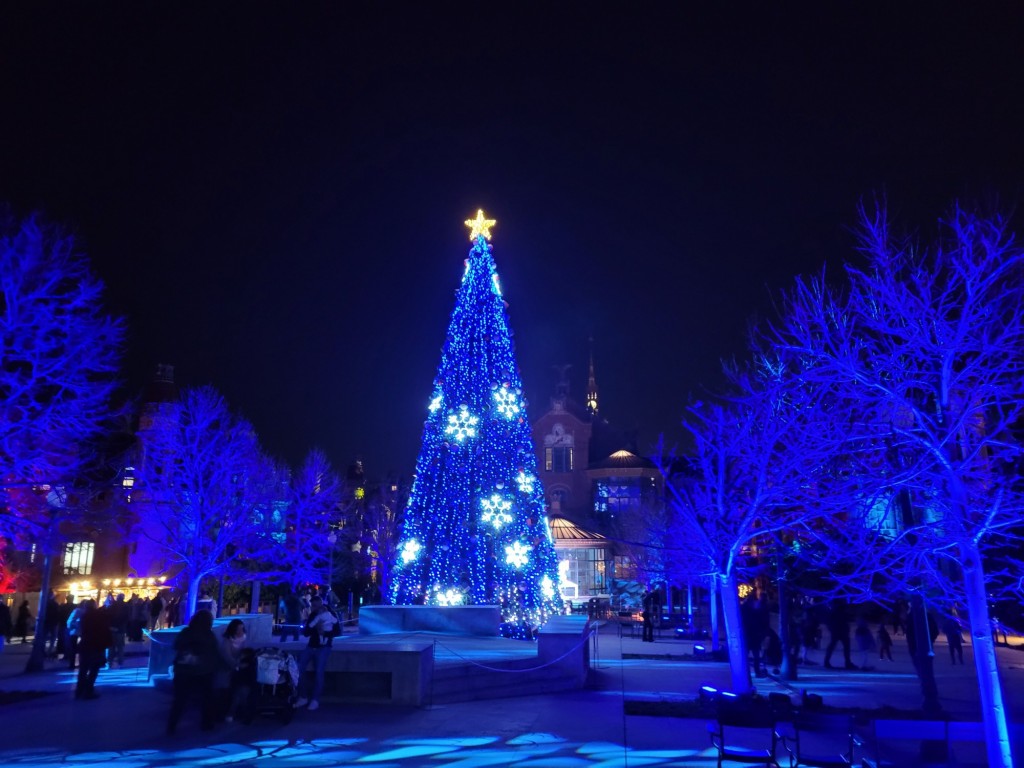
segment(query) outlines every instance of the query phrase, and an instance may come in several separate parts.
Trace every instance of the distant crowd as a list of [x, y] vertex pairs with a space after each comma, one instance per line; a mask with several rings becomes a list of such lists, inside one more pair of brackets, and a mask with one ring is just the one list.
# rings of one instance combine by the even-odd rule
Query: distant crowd
[[[826, 602], [806, 599], [795, 605], [790, 613], [788, 632], [793, 641], [791, 649], [795, 663], [813, 665], [817, 663], [810, 657], [812, 651], [820, 650], [824, 642], [823, 628], [828, 631], [828, 643], [824, 647], [823, 666], [828, 669], [836, 668], [833, 661], [835, 651], [840, 648], [842, 655], [842, 668], [849, 670], [867, 668], [869, 658], [877, 651], [879, 660], [892, 661], [893, 636], [904, 635], [912, 654], [922, 651], [928, 653], [940, 634], [945, 634], [952, 664], [963, 664], [963, 626], [955, 606], [951, 606], [947, 615], [941, 617], [933, 611], [925, 612], [928, 639], [919, 638], [906, 600], [895, 600], [891, 613], [879, 623], [873, 632], [864, 613], [853, 615], [845, 599], [836, 599]], [[751, 592], [741, 603], [741, 618], [745, 641], [752, 658], [754, 675], [762, 677], [767, 675], [767, 668], [782, 665], [783, 647], [779, 636], [770, 625], [768, 603], [764, 597]], [[854, 650], [858, 655], [859, 664], [854, 663]]]

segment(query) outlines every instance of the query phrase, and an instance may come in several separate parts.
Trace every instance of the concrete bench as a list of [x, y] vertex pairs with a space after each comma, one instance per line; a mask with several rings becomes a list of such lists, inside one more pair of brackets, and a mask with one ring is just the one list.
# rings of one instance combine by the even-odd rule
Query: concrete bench
[[326, 666], [323, 699], [335, 701], [373, 701], [408, 706], [422, 706], [428, 699], [434, 666], [433, 642], [409, 640], [394, 642], [336, 642], [330, 653]]

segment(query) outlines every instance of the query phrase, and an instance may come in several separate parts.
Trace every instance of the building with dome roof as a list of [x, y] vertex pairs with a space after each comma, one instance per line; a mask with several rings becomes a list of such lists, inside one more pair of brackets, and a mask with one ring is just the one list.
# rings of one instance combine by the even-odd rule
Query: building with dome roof
[[557, 366], [555, 389], [548, 409], [533, 422], [534, 443], [563, 585], [563, 598], [577, 608], [594, 598], [615, 603], [617, 597], [637, 592], [637, 566], [622, 542], [622, 532], [634, 528], [646, 509], [664, 504], [662, 475], [653, 461], [639, 455], [635, 436], [616, 429], [602, 416], [591, 351], [585, 402], [581, 404], [570, 395], [569, 366]]

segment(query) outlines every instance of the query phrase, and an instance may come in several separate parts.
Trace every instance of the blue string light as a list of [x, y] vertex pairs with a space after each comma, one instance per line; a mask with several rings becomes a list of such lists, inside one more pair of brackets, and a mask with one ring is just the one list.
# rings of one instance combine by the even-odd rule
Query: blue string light
[[391, 597], [393, 603], [499, 605], [507, 634], [526, 637], [562, 606], [556, 590], [558, 568], [548, 524], [514, 348], [490, 245], [481, 233], [472, 242], [429, 401], [415, 477], [405, 515]]

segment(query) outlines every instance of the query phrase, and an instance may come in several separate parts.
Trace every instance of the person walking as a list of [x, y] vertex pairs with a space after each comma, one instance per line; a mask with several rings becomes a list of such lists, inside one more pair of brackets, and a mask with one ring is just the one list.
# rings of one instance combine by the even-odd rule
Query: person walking
[[14, 635], [20, 637], [22, 644], [26, 643], [32, 616], [29, 607], [29, 601], [23, 600], [18, 609], [15, 622]]
[[69, 657], [68, 621], [75, 607], [74, 595], [69, 593], [64, 602], [60, 604], [58, 614], [58, 652], [62, 660], [67, 661]]
[[195, 613], [189, 623], [179, 634], [175, 643], [176, 656], [174, 661], [173, 698], [166, 728], [167, 735], [173, 735], [188, 703], [194, 701], [199, 702], [201, 713], [201, 729], [210, 730], [214, 725], [213, 680], [218, 667], [221, 663], [217, 640], [213, 632], [213, 615], [208, 611], [202, 610]]
[[827, 626], [830, 633], [830, 641], [826, 649], [824, 663], [825, 668], [832, 668], [831, 659], [834, 650], [837, 644], [842, 644], [845, 670], [854, 670], [858, 668], [852, 663], [851, 657], [849, 620], [847, 612], [847, 605], [844, 598], [835, 598], [831, 604], [827, 621]]
[[862, 615], [857, 618], [854, 636], [858, 651], [861, 653], [861, 668], [866, 669], [869, 655], [873, 652], [876, 646], [875, 640], [865, 617]]
[[340, 622], [323, 603], [322, 597], [316, 596], [311, 598], [310, 613], [303, 627], [303, 634], [309, 637], [307, 647], [303, 650], [298, 663], [300, 679], [311, 660], [315, 663], [312, 688], [307, 684], [304, 689], [302, 678], [299, 684], [299, 697], [295, 703], [295, 707], [307, 706], [311, 712], [319, 707], [319, 701], [323, 688], [326, 663], [332, 646], [333, 638], [339, 634]]
[[903, 598], [898, 598], [894, 604], [892, 612], [892, 619], [893, 635], [897, 636], [906, 631], [908, 610], [907, 602]]
[[85, 600], [75, 605], [67, 621], [67, 642], [65, 650], [65, 659], [68, 661], [70, 670], [75, 670], [81, 635], [81, 622], [86, 609]]
[[99, 696], [95, 691], [95, 681], [104, 662], [106, 650], [112, 643], [108, 609], [97, 609], [94, 601], [90, 599], [83, 602], [83, 613], [81, 619], [81, 635], [78, 647], [80, 662], [75, 697], [79, 700], [97, 699]]
[[891, 661], [893, 661], [892, 651], [893, 641], [883, 622], [879, 627], [878, 634], [879, 660], [886, 658]]
[[800, 624], [801, 646], [801, 663], [808, 665], [816, 664], [810, 659], [809, 652], [820, 648], [820, 623], [817, 606], [809, 601], [804, 604], [804, 613]]

